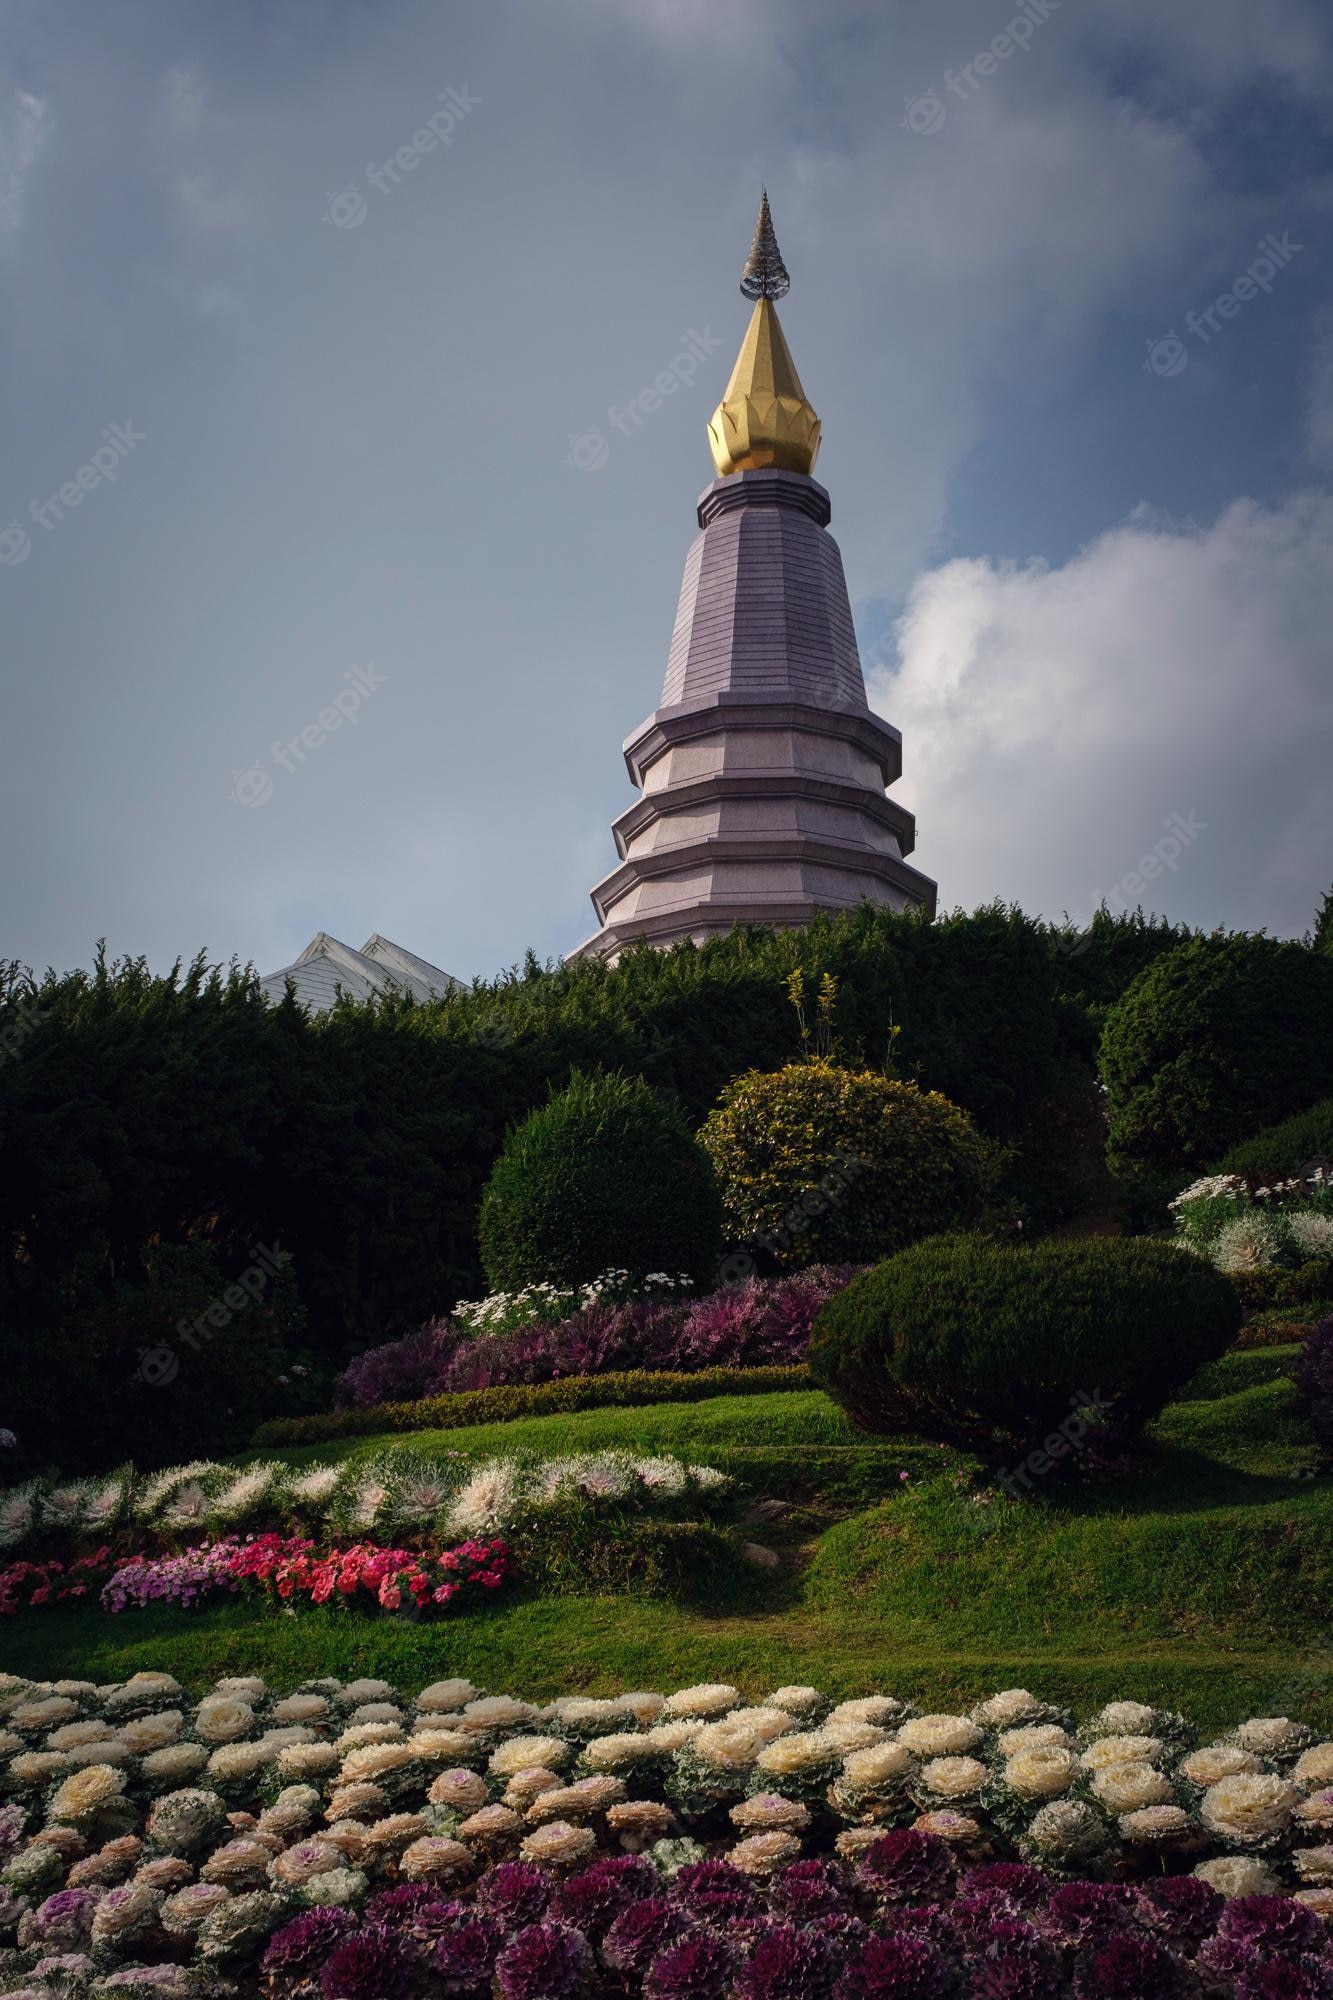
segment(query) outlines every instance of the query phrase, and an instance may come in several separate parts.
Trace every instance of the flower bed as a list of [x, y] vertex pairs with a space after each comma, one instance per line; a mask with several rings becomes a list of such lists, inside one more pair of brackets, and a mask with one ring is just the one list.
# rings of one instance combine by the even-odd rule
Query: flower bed
[[395, 1533], [463, 1537], [502, 1533], [525, 1516], [571, 1505], [631, 1514], [699, 1515], [730, 1503], [735, 1483], [710, 1467], [690, 1465], [669, 1456], [638, 1457], [626, 1452], [606, 1451], [540, 1459], [509, 1457], [474, 1462], [457, 1453], [398, 1452], [367, 1463], [294, 1467], [268, 1460], [242, 1469], [200, 1460], [143, 1476], [126, 1467], [107, 1478], [75, 1482], [33, 1481], [0, 1495], [0, 1548], [13, 1549], [32, 1543], [65, 1547], [120, 1531], [155, 1537], [160, 1546], [205, 1531], [292, 1529], [326, 1537]]
[[818, 1310], [855, 1275], [855, 1266], [818, 1266], [776, 1281], [750, 1277], [698, 1298], [672, 1297], [688, 1281], [659, 1277], [646, 1296], [618, 1297], [615, 1283], [624, 1273], [611, 1273], [579, 1295], [544, 1285], [457, 1308], [454, 1317], [433, 1321], [415, 1333], [358, 1355], [338, 1381], [339, 1401], [355, 1407], [645, 1368], [655, 1372], [692, 1373], [703, 1369], [795, 1365], [803, 1359]]
[[725, 1685], [533, 1704], [444, 1680], [406, 1702], [385, 1682], [314, 1680], [284, 1697], [256, 1678], [226, 1679], [195, 1705], [169, 1675], [141, 1674], [122, 1684], [0, 1682], [0, 1990], [32, 1997], [58, 1976], [67, 1995], [232, 1993], [276, 2000], [553, 1999], [619, 1994], [666, 2000], [953, 2000], [977, 1993], [1083, 2000], [1327, 2000], [1333, 1978], [1333, 1745], [1288, 1719], [1253, 1719], [1201, 1750], [1181, 1716], [1122, 1701], [1082, 1723], [1017, 1689], [961, 1715], [921, 1714], [888, 1695], [832, 1704], [811, 1687], [784, 1687], [753, 1706]]
[[134, 1554], [114, 1560], [105, 1551], [66, 1570], [59, 1564], [16, 1564], [0, 1574], [0, 1613], [10, 1614], [82, 1596], [95, 1587], [102, 1610], [112, 1614], [159, 1604], [185, 1609], [221, 1593], [243, 1593], [290, 1605], [331, 1603], [421, 1614], [446, 1607], [471, 1585], [496, 1590], [510, 1572], [509, 1548], [502, 1540], [470, 1541], [439, 1551], [390, 1548], [368, 1543], [319, 1551], [311, 1540], [268, 1534], [243, 1540], [225, 1539], [169, 1554]]

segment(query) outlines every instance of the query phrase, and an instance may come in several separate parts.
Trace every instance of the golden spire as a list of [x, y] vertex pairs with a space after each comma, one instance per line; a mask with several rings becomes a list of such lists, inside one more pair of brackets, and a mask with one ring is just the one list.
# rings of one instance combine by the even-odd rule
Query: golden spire
[[806, 397], [779, 322], [773, 300], [786, 294], [790, 282], [775, 239], [766, 190], [762, 197], [754, 241], [739, 284], [744, 295], [757, 301], [725, 393], [709, 424], [710, 447], [720, 477], [742, 470], [771, 467], [808, 475], [812, 472], [820, 442], [820, 421]]

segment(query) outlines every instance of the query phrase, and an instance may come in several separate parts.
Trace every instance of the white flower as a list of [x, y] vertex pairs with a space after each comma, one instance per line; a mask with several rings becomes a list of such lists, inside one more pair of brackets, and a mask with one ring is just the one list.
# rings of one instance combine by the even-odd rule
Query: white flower
[[1168, 1779], [1146, 1762], [1118, 1761], [1098, 1771], [1094, 1779], [1092, 1788], [1096, 1797], [1111, 1812], [1121, 1815], [1150, 1806], [1172, 1803], [1174, 1798], [1173, 1789]]
[[177, 1742], [183, 1723], [183, 1712], [178, 1709], [165, 1709], [127, 1720], [118, 1730], [119, 1739], [132, 1754], [143, 1756]]
[[1287, 1717], [1252, 1718], [1242, 1723], [1235, 1732], [1235, 1738], [1242, 1748], [1253, 1751], [1262, 1756], [1282, 1757], [1303, 1748], [1309, 1743], [1310, 1732]]
[[576, 1826], [558, 1819], [539, 1826], [522, 1841], [520, 1852], [524, 1859], [536, 1865], [570, 1869], [594, 1854], [597, 1846], [596, 1836], [589, 1828]]
[[1304, 1751], [1294, 1766], [1292, 1774], [1294, 1781], [1308, 1791], [1315, 1791], [1333, 1784], [1333, 1741], [1323, 1741]]
[[204, 1770], [208, 1762], [209, 1754], [204, 1745], [188, 1742], [174, 1744], [143, 1756], [142, 1772], [152, 1785], [171, 1787], [187, 1784]]
[[[100, 1741], [106, 1736], [106, 1725], [99, 1721], [84, 1720], [67, 1723], [52, 1730], [46, 1738], [45, 1747], [54, 1751], [67, 1751]], [[16, 1739], [15, 1747], [19, 1747]]]
[[422, 1690], [417, 1698], [416, 1705], [419, 1712], [427, 1714], [447, 1713], [462, 1709], [470, 1702], [477, 1698], [477, 1691], [471, 1682], [463, 1679], [452, 1679], [435, 1683]]
[[1083, 1754], [1081, 1761], [1084, 1768], [1095, 1772], [1107, 1769], [1116, 1764], [1135, 1763], [1153, 1763], [1160, 1757], [1163, 1746], [1160, 1738], [1144, 1735], [1112, 1735], [1099, 1738]]
[[612, 1772], [631, 1769], [636, 1765], [652, 1759], [657, 1753], [649, 1738], [645, 1734], [624, 1732], [596, 1737], [588, 1745], [583, 1754], [583, 1762], [594, 1770]]
[[31, 1481], [0, 1495], [0, 1548], [15, 1547], [29, 1536], [34, 1525], [37, 1482]]
[[221, 1490], [212, 1501], [211, 1514], [220, 1522], [227, 1522], [241, 1518], [253, 1511], [270, 1495], [280, 1468], [271, 1462], [257, 1464], [243, 1471]]
[[462, 1536], [481, 1536], [498, 1534], [506, 1526], [520, 1500], [520, 1475], [512, 1460], [496, 1459], [484, 1463], [460, 1489], [454, 1498], [446, 1520], [446, 1533]]
[[1178, 1768], [1181, 1775], [1191, 1783], [1205, 1789], [1226, 1777], [1257, 1770], [1260, 1763], [1255, 1754], [1232, 1744], [1214, 1744], [1191, 1753], [1182, 1759]]
[[329, 1703], [327, 1697], [313, 1693], [293, 1695], [277, 1701], [270, 1711], [272, 1720], [280, 1724], [315, 1724], [324, 1720], [329, 1714]]
[[743, 1713], [725, 1717], [701, 1728], [690, 1747], [693, 1753], [706, 1763], [722, 1770], [746, 1770], [754, 1764], [771, 1739], [749, 1725]]
[[985, 1727], [1008, 1728], [1046, 1712], [1045, 1705], [1025, 1689], [1012, 1689], [1003, 1691], [991, 1697], [972, 1711], [972, 1720]]
[[1239, 1215], [1219, 1230], [1210, 1247], [1213, 1262], [1220, 1271], [1231, 1275], [1268, 1268], [1275, 1264], [1281, 1249], [1281, 1232], [1279, 1227], [1265, 1212], [1257, 1211]]
[[320, 1781], [338, 1767], [340, 1760], [336, 1746], [324, 1743], [294, 1744], [283, 1747], [279, 1752], [278, 1767], [282, 1776], [295, 1780]]
[[1333, 1216], [1313, 1210], [1301, 1210], [1289, 1214], [1286, 1219], [1291, 1238], [1298, 1252], [1308, 1259], [1319, 1259], [1333, 1257]]
[[800, 1857], [801, 1843], [791, 1832], [772, 1831], [753, 1835], [734, 1846], [725, 1857], [744, 1874], [757, 1877], [768, 1877]]
[[738, 1689], [725, 1684], [701, 1684], [678, 1691], [667, 1698], [662, 1713], [668, 1719], [700, 1717], [706, 1719], [728, 1713], [740, 1703], [741, 1698]]
[[945, 1714], [928, 1714], [907, 1721], [899, 1728], [897, 1740], [916, 1755], [926, 1758], [969, 1754], [982, 1743], [982, 1730], [965, 1716]]
[[871, 1696], [842, 1702], [832, 1709], [825, 1726], [846, 1721], [862, 1722], [886, 1729], [892, 1728], [903, 1720], [904, 1704], [894, 1698], [885, 1696]]
[[880, 1789], [893, 1790], [912, 1776], [917, 1767], [914, 1758], [900, 1742], [885, 1742], [872, 1747], [856, 1750], [845, 1756], [842, 1768], [844, 1781], [853, 1792], [871, 1794]]
[[1297, 1874], [1303, 1882], [1322, 1887], [1333, 1885], [1333, 1845], [1326, 1844], [1315, 1847], [1296, 1850], [1291, 1857]]
[[1225, 1856], [1208, 1860], [1195, 1867], [1194, 1874], [1229, 1899], [1256, 1895], [1281, 1893], [1281, 1881], [1271, 1868], [1253, 1858], [1240, 1856]]
[[231, 1743], [243, 1738], [248, 1734], [254, 1723], [254, 1713], [247, 1702], [225, 1696], [212, 1696], [201, 1701], [196, 1710], [194, 1721], [195, 1732], [202, 1741], [214, 1744]]
[[797, 1777], [837, 1760], [840, 1754], [839, 1746], [831, 1742], [822, 1730], [785, 1735], [768, 1744], [754, 1761], [759, 1769], [774, 1776]]
[[1089, 1726], [1089, 1733], [1105, 1736], [1147, 1734], [1152, 1731], [1157, 1719], [1157, 1711], [1148, 1705], [1131, 1701], [1121, 1701], [1106, 1704]]
[[1073, 1740], [1065, 1729], [1055, 1724], [1036, 1724], [1003, 1731], [997, 1738], [997, 1747], [1001, 1756], [1007, 1760], [1031, 1750], [1048, 1749], [1073, 1749]]
[[91, 1817], [124, 1791], [126, 1780], [124, 1772], [105, 1764], [95, 1764], [75, 1772], [61, 1783], [51, 1798], [48, 1816], [51, 1823], [72, 1822]]
[[391, 1684], [381, 1679], [365, 1677], [353, 1680], [345, 1684], [337, 1697], [345, 1708], [353, 1709], [366, 1703], [393, 1699], [394, 1690]]
[[1063, 1796], [1071, 1787], [1078, 1772], [1078, 1760], [1071, 1751], [1057, 1746], [1040, 1746], [1018, 1752], [1006, 1762], [1004, 1773], [1005, 1780], [1020, 1797], [1027, 1799], [1047, 1799]]
[[319, 1506], [328, 1502], [337, 1490], [343, 1475], [343, 1467], [337, 1464], [329, 1465], [320, 1464], [288, 1479], [287, 1492], [301, 1506]]
[[490, 1756], [488, 1768], [492, 1775], [508, 1778], [521, 1769], [537, 1767], [559, 1769], [567, 1764], [571, 1754], [570, 1745], [562, 1738], [535, 1736], [515, 1736], [502, 1743]]
[[866, 1749], [886, 1740], [888, 1731], [867, 1722], [831, 1715], [820, 1726], [821, 1733], [829, 1743], [844, 1753]]
[[970, 1797], [979, 1791], [986, 1781], [986, 1767], [978, 1759], [961, 1755], [952, 1755], [932, 1759], [924, 1765], [921, 1775], [921, 1783], [932, 1795], [947, 1799]]
[[1178, 1212], [1191, 1202], [1200, 1199], [1233, 1198], [1248, 1199], [1248, 1187], [1243, 1177], [1236, 1175], [1215, 1175], [1198, 1179], [1174, 1198], [1168, 1205], [1170, 1210]]
[[478, 1732], [516, 1728], [532, 1721], [537, 1713], [531, 1704], [504, 1695], [476, 1698], [465, 1705], [460, 1718], [463, 1727], [469, 1731]]
[[1239, 1844], [1253, 1844], [1284, 1832], [1301, 1795], [1299, 1788], [1284, 1778], [1257, 1773], [1244, 1773], [1221, 1779], [1205, 1792], [1199, 1811], [1208, 1831]]
[[1190, 1816], [1182, 1808], [1169, 1804], [1158, 1804], [1134, 1810], [1121, 1816], [1119, 1825], [1122, 1836], [1133, 1843], [1146, 1844], [1177, 1839], [1189, 1832], [1191, 1825]]
[[657, 1752], [669, 1755], [695, 1740], [702, 1732], [706, 1725], [702, 1718], [681, 1718], [656, 1725], [646, 1733], [646, 1739]]

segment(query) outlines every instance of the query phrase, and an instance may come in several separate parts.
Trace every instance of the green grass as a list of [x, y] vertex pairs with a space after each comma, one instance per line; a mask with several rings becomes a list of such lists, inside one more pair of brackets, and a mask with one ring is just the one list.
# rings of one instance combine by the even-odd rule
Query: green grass
[[[610, 1445], [677, 1452], [735, 1469], [745, 1464], [756, 1493], [817, 1491], [824, 1511], [794, 1515], [787, 1530], [753, 1530], [784, 1553], [783, 1569], [757, 1578], [751, 1602], [719, 1612], [642, 1596], [537, 1598], [518, 1590], [428, 1625], [308, 1611], [290, 1617], [243, 1604], [123, 1615], [60, 1610], [25, 1614], [0, 1630], [0, 1665], [15, 1671], [112, 1679], [145, 1667], [165, 1668], [195, 1687], [225, 1672], [260, 1671], [277, 1684], [324, 1672], [381, 1674], [407, 1687], [457, 1672], [489, 1687], [535, 1695], [728, 1679], [754, 1695], [782, 1682], [811, 1681], [840, 1695], [879, 1687], [933, 1703], [967, 1700], [1014, 1683], [1081, 1708], [1121, 1695], [1167, 1703], [1216, 1731], [1250, 1712], [1296, 1712], [1333, 1727], [1333, 1658], [1323, 1613], [1333, 1595], [1333, 1480], [1316, 1470], [1316, 1448], [1275, 1349], [1226, 1355], [1153, 1427], [1140, 1471], [1111, 1489], [975, 1504], [936, 1471], [938, 1451], [859, 1438], [821, 1394], [801, 1392], [558, 1416], [401, 1439], [358, 1441], [347, 1454], [432, 1444], [474, 1452], [589, 1449]], [[846, 1517], [826, 1524], [839, 1500]]]

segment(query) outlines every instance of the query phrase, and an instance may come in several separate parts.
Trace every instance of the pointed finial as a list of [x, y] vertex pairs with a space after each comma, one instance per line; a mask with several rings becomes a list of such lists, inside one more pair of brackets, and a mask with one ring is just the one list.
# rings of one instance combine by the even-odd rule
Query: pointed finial
[[761, 298], [778, 299], [790, 290], [790, 279], [779, 250], [772, 222], [766, 188], [762, 192], [758, 219], [752, 245], [740, 279], [740, 289], [748, 299], [757, 300]]

